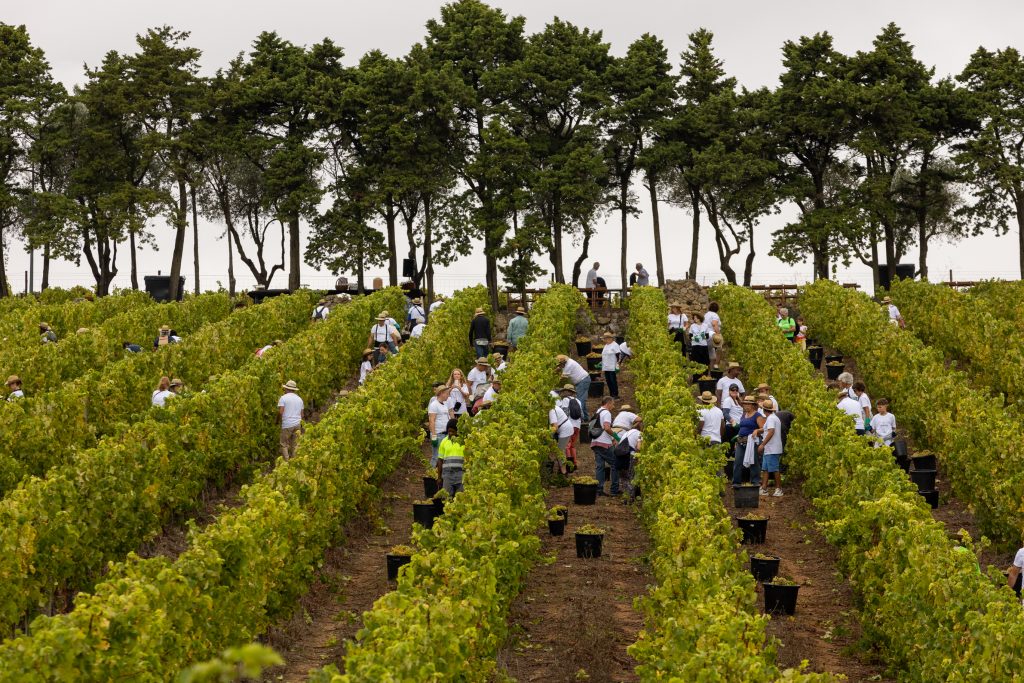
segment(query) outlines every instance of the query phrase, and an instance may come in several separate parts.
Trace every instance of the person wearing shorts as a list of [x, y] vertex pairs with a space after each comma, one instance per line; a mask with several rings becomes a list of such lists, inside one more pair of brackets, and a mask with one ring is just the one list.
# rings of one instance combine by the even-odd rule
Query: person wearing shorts
[[769, 495], [768, 483], [774, 474], [775, 486], [773, 496], [782, 497], [780, 463], [783, 452], [782, 433], [782, 424], [776, 413], [775, 406], [771, 400], [765, 399], [760, 405], [766, 417], [763, 427], [759, 430], [762, 435], [762, 441], [757, 450], [762, 453], [760, 495], [765, 496]]

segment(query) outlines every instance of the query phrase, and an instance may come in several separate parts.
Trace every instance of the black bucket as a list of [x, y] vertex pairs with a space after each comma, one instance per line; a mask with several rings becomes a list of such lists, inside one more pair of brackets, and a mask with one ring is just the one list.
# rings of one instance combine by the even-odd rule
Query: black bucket
[[937, 460], [935, 454], [925, 454], [921, 455], [915, 455], [910, 458], [913, 465], [914, 470], [935, 470], [937, 466]]
[[596, 503], [597, 491], [597, 484], [573, 483], [573, 491], [574, 503], [578, 505], [592, 505]]
[[843, 373], [846, 368], [842, 365], [830, 365], [826, 364], [825, 368], [826, 372], [827, 379], [834, 381], [838, 379], [839, 375]]
[[935, 484], [937, 471], [933, 469], [929, 470], [920, 470], [914, 469], [909, 472], [909, 476], [917, 487], [919, 491], [930, 491], [935, 489]]
[[768, 519], [745, 519], [738, 517], [736, 519], [738, 527], [741, 529], [743, 535], [742, 544], [760, 544], [765, 543]]
[[777, 576], [779, 570], [780, 558], [773, 556], [766, 558], [758, 558], [751, 555], [750, 562], [750, 567], [755, 580], [762, 582], [769, 582]]
[[564, 536], [566, 521], [563, 517], [555, 520], [549, 519], [548, 524], [549, 531], [552, 536]]
[[708, 373], [717, 383], [717, 380], [724, 376], [724, 371], [719, 368], [711, 368]]
[[439, 485], [436, 478], [434, 477], [423, 476], [422, 481], [423, 479], [424, 498], [427, 499], [431, 498], [436, 494], [439, 489]]
[[739, 508], [758, 508], [760, 499], [759, 490], [760, 487], [756, 485], [748, 486], [739, 486], [733, 485], [734, 499], [734, 507]]
[[583, 342], [577, 341], [575, 344], [578, 356], [582, 358], [586, 357], [592, 350], [592, 342], [590, 341]]
[[603, 534], [585, 534], [577, 532], [575, 535], [576, 549], [578, 558], [597, 558], [601, 556], [602, 552]]
[[602, 359], [599, 357], [591, 357], [586, 357], [587, 367], [588, 370], [591, 371], [599, 370], [601, 363]]
[[698, 380], [698, 388], [700, 392], [708, 391], [714, 393], [717, 387], [717, 381], [713, 379], [707, 380]]
[[826, 363], [835, 362], [840, 363], [844, 363], [844, 356], [840, 354], [831, 354], [823, 356]]
[[592, 398], [600, 398], [604, 395], [605, 383], [603, 380], [592, 380], [588, 393], [588, 396]]
[[432, 501], [429, 503], [413, 503], [413, 515], [414, 523], [417, 523], [427, 529], [432, 528], [435, 516], [435, 507]]
[[799, 589], [799, 585], [777, 585], [770, 583], [763, 583], [765, 612], [771, 614], [779, 614], [794, 615]]
[[396, 555], [388, 553], [386, 556], [386, 561], [387, 581], [397, 581], [399, 569], [411, 561], [411, 556], [407, 555]]
[[930, 490], [926, 491], [917, 491], [923, 497], [932, 509], [937, 509], [939, 506], [939, 492], [936, 490]]
[[495, 353], [499, 353], [504, 359], [508, 358], [510, 347], [508, 344], [492, 344], [492, 351]]
[[823, 349], [820, 347], [808, 347], [808, 358], [810, 362], [815, 368], [819, 368], [823, 359]]

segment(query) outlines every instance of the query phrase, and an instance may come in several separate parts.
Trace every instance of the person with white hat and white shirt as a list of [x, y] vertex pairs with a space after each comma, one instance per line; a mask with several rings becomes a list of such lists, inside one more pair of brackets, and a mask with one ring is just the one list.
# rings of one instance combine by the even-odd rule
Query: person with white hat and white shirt
[[612, 426], [613, 430], [628, 430], [632, 428], [637, 417], [637, 413], [633, 412], [633, 407], [628, 404], [623, 404], [620, 408], [613, 422]]
[[701, 405], [697, 412], [700, 417], [698, 428], [699, 436], [708, 438], [712, 444], [718, 444], [722, 442], [725, 431], [725, 418], [721, 409], [716, 405], [717, 397], [709, 391], [704, 391], [698, 400]]
[[299, 437], [302, 431], [302, 416], [304, 408], [304, 402], [298, 395], [298, 387], [293, 380], [288, 380], [282, 387], [285, 393], [279, 398], [277, 420], [281, 427], [280, 439], [281, 455], [286, 460], [290, 459], [295, 454]]
[[561, 376], [566, 378], [574, 385], [576, 393], [576, 398], [580, 402], [583, 414], [583, 422], [587, 422], [589, 418], [586, 404], [592, 380], [589, 373], [581, 364], [565, 355], [561, 354], [556, 357], [557, 364], [561, 372]]
[[575, 395], [575, 385], [568, 383], [562, 386], [557, 392], [560, 397], [558, 405], [569, 418], [575, 430], [566, 448], [566, 457], [572, 464], [572, 469], [576, 470], [577, 456], [576, 448], [583, 423], [583, 412], [581, 404]]
[[732, 361], [728, 363], [726, 373], [717, 381], [715, 395], [719, 402], [723, 401], [729, 394], [729, 387], [734, 384], [738, 385], [740, 395], [744, 395], [745, 389], [743, 384], [739, 377], [742, 368], [739, 363]]
[[410, 328], [416, 327], [414, 325], [425, 323], [426, 321], [426, 315], [420, 298], [414, 298], [411, 302], [407, 312], [407, 320], [410, 324]]
[[434, 395], [428, 403], [428, 422], [429, 434], [432, 448], [431, 467], [436, 467], [440, 441], [446, 437], [448, 421], [454, 417], [452, 409], [448, 404], [450, 389], [446, 384], [438, 384], [434, 390]]
[[471, 396], [475, 397], [477, 393], [477, 389], [484, 384], [488, 384], [494, 379], [494, 374], [490, 364], [486, 357], [481, 357], [477, 359], [475, 366], [469, 372], [467, 376], [467, 380], [470, 384], [470, 390]]
[[770, 478], [774, 473], [775, 487], [773, 497], [782, 497], [780, 463], [783, 453], [782, 430], [782, 424], [771, 401], [765, 399], [761, 404], [762, 411], [767, 415], [763, 427], [756, 431], [754, 435], [762, 435], [762, 440], [756, 449], [762, 454], [760, 495], [768, 496], [768, 483]]
[[[367, 347], [377, 349], [383, 344], [386, 344], [391, 354], [397, 353], [397, 344], [401, 337], [398, 331], [388, 322], [388, 318], [385, 311], [376, 317], [376, 324], [371, 328], [368, 339]], [[379, 364], [383, 359], [378, 352], [375, 362]]]

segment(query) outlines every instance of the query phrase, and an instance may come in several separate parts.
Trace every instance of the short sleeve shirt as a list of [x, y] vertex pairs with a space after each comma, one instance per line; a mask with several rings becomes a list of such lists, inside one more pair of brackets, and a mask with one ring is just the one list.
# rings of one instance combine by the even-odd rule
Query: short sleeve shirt
[[590, 376], [585, 368], [579, 363], [572, 359], [568, 359], [566, 362], [562, 372], [563, 376], [566, 376], [574, 385], [579, 383]]
[[[598, 411], [598, 422], [603, 429], [606, 422], [610, 427], [613, 420], [610, 411], [604, 408], [600, 408]], [[602, 433], [592, 441], [592, 445], [607, 447], [612, 444], [612, 437], [606, 432], [602, 431]]]
[[606, 372], [614, 371], [618, 371], [618, 361], [619, 345], [613, 341], [605, 345], [602, 351], [602, 370]]
[[304, 404], [303, 400], [296, 393], [286, 393], [279, 398], [278, 405], [279, 408], [284, 408], [282, 415], [282, 428], [291, 428], [299, 426], [301, 421]]
[[564, 438], [572, 436], [574, 432], [574, 428], [571, 421], [568, 416], [561, 408], [557, 406], [549, 410], [549, 424], [553, 426], [557, 426], [557, 434], [558, 438]]
[[432, 435], [442, 435], [446, 433], [449, 417], [448, 406], [440, 402], [436, 397], [431, 399], [428, 409], [428, 417], [436, 414], [436, 418], [433, 419], [434, 425], [432, 429]]
[[704, 426], [701, 431], [701, 435], [710, 439], [712, 443], [721, 443], [721, 428], [724, 418], [722, 411], [716, 405], [712, 407], [700, 410], [699, 413]]
[[763, 430], [765, 435], [770, 430], [774, 430], [770, 439], [765, 443], [764, 454], [769, 455], [779, 455], [783, 453], [782, 430], [782, 423], [778, 416], [773, 412], [766, 418]]
[[745, 389], [743, 383], [737, 378], [731, 378], [727, 376], [722, 376], [717, 382], [716, 388], [721, 391], [723, 396], [728, 396], [730, 386], [736, 384], [739, 388], [739, 392], [741, 396], [745, 394]]

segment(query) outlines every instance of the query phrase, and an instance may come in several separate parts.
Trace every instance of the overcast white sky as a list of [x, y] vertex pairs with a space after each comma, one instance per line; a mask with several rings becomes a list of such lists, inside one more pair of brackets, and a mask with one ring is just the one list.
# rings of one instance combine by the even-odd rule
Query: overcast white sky
[[[1021, 49], [1024, 3], [1007, 0], [981, 0], [968, 4], [946, 0], [862, 0], [855, 2], [792, 0], [757, 2], [742, 0], [694, 1], [523, 0], [491, 3], [509, 14], [526, 16], [528, 33], [539, 31], [554, 16], [601, 31], [617, 55], [645, 31], [659, 35], [676, 63], [689, 33], [702, 26], [714, 31], [718, 52], [730, 73], [747, 87], [774, 86], [780, 70], [780, 47], [785, 40], [824, 30], [833, 33], [839, 50], [850, 53], [867, 48], [881, 27], [892, 20], [902, 27], [923, 62], [936, 67], [937, 76], [956, 74], [979, 44], [994, 49], [1012, 45]], [[327, 36], [344, 48], [349, 64], [375, 47], [397, 57], [424, 36], [426, 20], [437, 15], [441, 3], [418, 0], [391, 0], [375, 2], [332, 2], [309, 0], [228, 2], [224, 0], [180, 0], [171, 3], [148, 0], [5, 0], [0, 11], [0, 22], [26, 25], [34, 42], [45, 50], [57, 78], [69, 86], [82, 81], [83, 64], [96, 65], [107, 50], [135, 51], [134, 34], [165, 23], [191, 32], [193, 44], [202, 50], [204, 70], [211, 72], [245, 49], [260, 31], [273, 29], [292, 42], [309, 45]], [[1016, 230], [1003, 237], [985, 236], [957, 245], [934, 245], [930, 253], [931, 278], [947, 277], [951, 268], [956, 279], [988, 277], [1018, 278]], [[802, 282], [812, 275], [808, 263], [792, 268], [767, 256], [773, 230], [785, 223], [785, 215], [764, 220], [756, 239], [755, 281], [763, 283]], [[689, 265], [690, 217], [680, 210], [664, 206], [661, 215], [666, 274], [679, 278]], [[208, 224], [200, 238], [202, 287], [213, 288], [218, 280], [226, 284], [226, 242], [217, 239], [221, 227]], [[619, 227], [615, 217], [600, 230], [590, 250], [611, 283], [618, 281]], [[476, 254], [440, 272], [436, 280], [442, 292], [483, 280], [483, 259]], [[631, 222], [630, 263], [641, 261], [654, 273], [653, 243], [648, 212]], [[161, 222], [154, 228], [163, 250], [140, 254], [140, 275], [169, 271], [171, 230]], [[56, 285], [93, 284], [87, 268], [59, 261], [51, 268], [51, 282]], [[703, 234], [699, 278], [710, 283], [721, 278], [710, 229]], [[9, 275], [20, 292], [29, 258], [17, 247], [9, 256]], [[840, 271], [840, 279], [870, 286], [870, 272], [865, 266]], [[327, 287], [334, 278], [304, 265], [302, 281], [313, 286]], [[121, 251], [116, 285], [128, 286], [127, 252]], [[236, 276], [244, 287], [252, 282], [244, 266], [236, 261]], [[568, 246], [567, 262], [574, 260], [579, 250]], [[185, 271], [191, 289], [191, 259], [188, 255]], [[282, 287], [287, 280], [279, 274], [274, 284]], [[741, 255], [733, 259], [741, 271]], [[917, 260], [914, 251], [904, 261]], [[185, 254], [191, 255], [191, 236]]]

